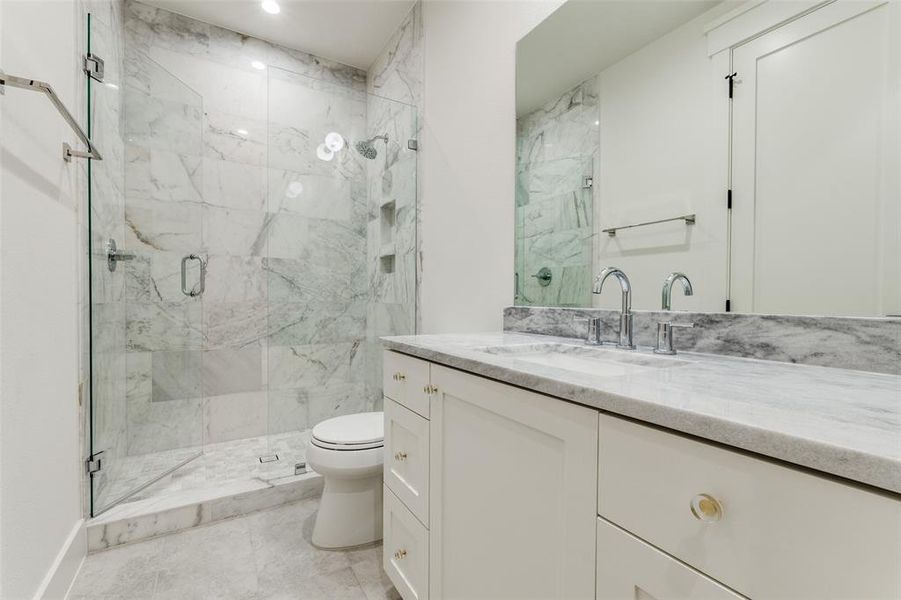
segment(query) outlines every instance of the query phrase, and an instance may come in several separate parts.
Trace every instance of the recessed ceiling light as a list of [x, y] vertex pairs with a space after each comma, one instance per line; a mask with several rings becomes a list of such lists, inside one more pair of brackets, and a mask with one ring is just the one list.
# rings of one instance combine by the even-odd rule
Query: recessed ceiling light
[[256, 69], [259, 70], [263, 70], [267, 67], [266, 66], [263, 62], [256, 60], [255, 60], [251, 62], [251, 66]]
[[263, 10], [270, 14], [278, 14], [280, 11], [280, 7], [278, 3], [274, 0], [263, 0], [261, 4]]

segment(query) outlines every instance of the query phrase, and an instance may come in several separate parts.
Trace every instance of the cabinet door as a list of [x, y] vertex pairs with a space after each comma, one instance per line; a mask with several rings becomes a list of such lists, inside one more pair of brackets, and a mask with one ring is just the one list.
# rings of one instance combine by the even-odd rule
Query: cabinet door
[[438, 389], [431, 402], [430, 592], [433, 598], [460, 599], [514, 599], [594, 598], [595, 589], [595, 542], [598, 415], [594, 410], [439, 366], [432, 365], [432, 384]]
[[384, 482], [406, 505], [423, 524], [428, 525], [429, 491], [429, 421], [386, 397], [384, 404], [385, 430]]
[[597, 540], [597, 600], [739, 600], [745, 597], [738, 594], [603, 519], [598, 519]]

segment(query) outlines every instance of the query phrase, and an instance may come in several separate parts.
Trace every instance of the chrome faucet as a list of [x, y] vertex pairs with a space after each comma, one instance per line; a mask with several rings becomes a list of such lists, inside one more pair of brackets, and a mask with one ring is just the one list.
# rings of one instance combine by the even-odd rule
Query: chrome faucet
[[684, 296], [693, 296], [693, 291], [692, 284], [687, 276], [680, 272], [673, 272], [665, 279], [662, 290], [662, 310], [667, 311], [671, 310], [672, 287], [677, 280], [683, 285]]
[[593, 289], [593, 294], [600, 294], [604, 284], [608, 277], [613, 276], [619, 283], [622, 290], [622, 303], [620, 319], [620, 326], [618, 348], [631, 350], [636, 348], [633, 342], [633, 317], [631, 311], [631, 285], [628, 278], [621, 269], [614, 267], [607, 267], [599, 273], [595, 281]]
[[[659, 321], [657, 325], [657, 342], [654, 352], [658, 354], [674, 355], [676, 352], [673, 342], [673, 328], [692, 328], [695, 324], [681, 324], [670, 321]], [[672, 287], [677, 280], [682, 284], [684, 295], [689, 296], [693, 295], [693, 290], [691, 282], [685, 274], [678, 272], [673, 272], [665, 279], [662, 290], [662, 298], [661, 307], [663, 311], [671, 311]]]

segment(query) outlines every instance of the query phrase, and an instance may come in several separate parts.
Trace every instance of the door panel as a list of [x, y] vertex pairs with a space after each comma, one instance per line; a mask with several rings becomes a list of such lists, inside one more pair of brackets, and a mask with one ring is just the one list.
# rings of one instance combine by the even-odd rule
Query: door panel
[[734, 310], [742, 312], [871, 316], [897, 313], [901, 308], [899, 293], [898, 190], [899, 59], [897, 55], [898, 7], [893, 3], [839, 1], [824, 7], [733, 50], [733, 66], [737, 75], [733, 105], [733, 220], [731, 292]]
[[430, 592], [434, 598], [514, 598], [519, 599], [590, 598], [594, 596], [597, 442], [598, 421], [596, 411], [442, 367], [432, 365], [432, 384], [438, 388], [431, 407]]

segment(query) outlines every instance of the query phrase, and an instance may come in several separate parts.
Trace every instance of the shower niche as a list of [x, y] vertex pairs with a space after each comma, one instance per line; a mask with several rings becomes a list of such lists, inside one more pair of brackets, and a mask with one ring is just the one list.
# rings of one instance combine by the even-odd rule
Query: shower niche
[[392, 199], [382, 204], [379, 211], [380, 227], [380, 250], [379, 254], [380, 262], [380, 268], [383, 273], [393, 273], [395, 269], [395, 256], [396, 250], [394, 237], [396, 222], [396, 202]]

